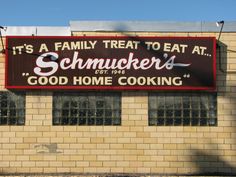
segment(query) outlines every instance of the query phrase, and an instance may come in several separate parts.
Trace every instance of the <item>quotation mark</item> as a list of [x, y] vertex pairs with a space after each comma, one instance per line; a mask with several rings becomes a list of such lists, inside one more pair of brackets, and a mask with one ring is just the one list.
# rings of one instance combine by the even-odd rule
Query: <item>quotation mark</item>
[[186, 78], [190, 78], [190, 74], [184, 74], [183, 77]]
[[22, 73], [22, 76], [29, 76], [29, 73]]

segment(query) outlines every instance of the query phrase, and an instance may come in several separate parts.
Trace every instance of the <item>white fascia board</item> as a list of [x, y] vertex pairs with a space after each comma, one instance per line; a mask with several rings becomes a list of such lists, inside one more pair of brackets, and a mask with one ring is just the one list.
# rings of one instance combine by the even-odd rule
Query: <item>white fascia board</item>
[[71, 36], [71, 32], [70, 27], [37, 27], [36, 30], [37, 30], [36, 33], [37, 36]]
[[[168, 21], [164, 22], [160, 21], [70, 21], [71, 32], [72, 31], [125, 31], [132, 31], [136, 32], [140, 31], [145, 32], [219, 32], [221, 28], [216, 26], [216, 22], [174, 22]], [[236, 32], [236, 21], [225, 21], [224, 25], [223, 32]]]
[[71, 36], [71, 32], [70, 27], [48, 27], [50, 26], [43, 27], [39, 27], [21, 26], [7, 26], [9, 27], [4, 27], [4, 29], [1, 29], [2, 36]]
[[5, 27], [5, 30], [1, 30], [3, 36], [34, 36], [36, 33], [36, 27], [20, 26], [8, 26], [10, 27]]

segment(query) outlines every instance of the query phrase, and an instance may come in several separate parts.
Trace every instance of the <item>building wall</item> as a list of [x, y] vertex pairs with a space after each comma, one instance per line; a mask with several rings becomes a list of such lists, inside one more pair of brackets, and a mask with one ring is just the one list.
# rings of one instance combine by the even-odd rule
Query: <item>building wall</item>
[[[25, 126], [0, 126], [0, 173], [56, 173], [61, 172], [88, 173], [154, 173], [177, 174], [214, 172], [219, 172], [236, 173], [236, 60], [236, 53], [231, 51], [236, 49], [236, 33], [222, 33], [220, 41], [226, 45], [222, 50], [222, 65], [223, 69], [228, 69], [228, 73], [223, 73], [217, 69], [218, 114], [218, 126], [214, 127], [190, 127], [174, 126], [162, 127], [148, 126], [148, 91], [126, 91], [122, 92], [122, 126], [52, 126], [52, 91], [26, 91], [26, 121]], [[213, 36], [218, 37], [218, 33], [149, 33], [141, 32], [137, 33], [91, 32], [74, 32], [73, 36], [82, 35], [105, 35], [164, 36]], [[4, 67], [5, 55], [0, 53], [0, 88], [4, 91], [4, 78], [5, 72]], [[219, 55], [217, 55], [217, 68], [219, 68]]]

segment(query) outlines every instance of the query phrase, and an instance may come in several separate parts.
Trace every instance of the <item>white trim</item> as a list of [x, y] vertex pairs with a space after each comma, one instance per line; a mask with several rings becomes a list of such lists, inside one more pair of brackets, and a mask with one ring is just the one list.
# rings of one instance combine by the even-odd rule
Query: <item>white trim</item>
[[49, 27], [51, 26], [44, 27], [24, 26], [11, 26], [7, 27], [3, 27], [6, 29], [1, 29], [2, 36], [71, 36], [71, 32], [70, 27]]
[[71, 36], [71, 32], [70, 27], [37, 27], [36, 30], [37, 30], [36, 33], [37, 36]]
[[[130, 31], [161, 32], [219, 32], [220, 28], [216, 26], [216, 22], [168, 22], [148, 21], [70, 21], [71, 32], [72, 31]], [[223, 32], [235, 32], [236, 30], [236, 21], [232, 22], [228, 22], [226, 21], [224, 25]]]

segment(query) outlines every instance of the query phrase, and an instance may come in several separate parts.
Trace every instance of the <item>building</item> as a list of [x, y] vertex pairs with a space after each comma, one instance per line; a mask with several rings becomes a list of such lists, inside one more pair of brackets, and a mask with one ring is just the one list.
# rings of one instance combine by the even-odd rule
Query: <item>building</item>
[[[236, 175], [236, 39], [236, 22], [225, 22], [221, 34], [220, 29], [214, 22], [192, 22], [188, 23], [170, 22], [120, 22], [72, 21], [69, 27], [8, 27], [2, 31], [4, 46], [0, 46], [3, 50], [0, 55], [0, 85], [1, 89], [0, 100], [0, 170], [2, 174], [40, 174], [103, 175], [107, 174], [134, 175], [204, 175], [215, 174]], [[104, 55], [112, 58], [97, 58]], [[36, 75], [32, 75], [33, 70]]]

